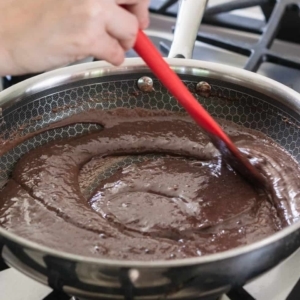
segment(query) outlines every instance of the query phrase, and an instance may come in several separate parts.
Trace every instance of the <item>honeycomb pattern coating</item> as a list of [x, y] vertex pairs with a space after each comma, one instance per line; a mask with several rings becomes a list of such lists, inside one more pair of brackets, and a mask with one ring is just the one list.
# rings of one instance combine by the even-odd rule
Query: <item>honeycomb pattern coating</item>
[[[29, 103], [19, 102], [15, 108], [7, 114], [4, 110], [3, 117], [0, 121], [0, 134], [2, 138], [7, 139], [12, 137], [12, 132], [17, 130], [21, 135], [30, 132], [34, 132], [52, 123], [63, 119], [71, 115], [91, 109], [100, 109], [105, 110], [120, 107], [128, 108], [163, 109], [173, 111], [184, 111], [178, 103], [165, 89], [158, 80], [154, 80], [154, 91], [150, 93], [141, 92], [137, 86], [137, 80], [123, 80], [97, 83], [78, 87], [54, 93], [45, 97], [34, 99]], [[300, 123], [293, 117], [289, 115], [274, 104], [242, 92], [212, 84], [212, 97], [206, 98], [193, 93], [198, 100], [213, 116], [229, 120], [246, 127], [258, 130], [266, 134], [280, 144], [300, 162], [300, 142], [299, 133]], [[23, 154], [38, 146], [59, 138], [75, 136], [100, 128], [93, 124], [77, 125], [49, 131], [30, 139], [0, 157], [0, 181], [5, 182], [10, 175], [15, 164]], [[102, 180], [112, 175], [119, 168], [134, 163], [133, 159], [128, 158], [117, 165], [113, 166], [98, 178], [90, 188], [91, 191]], [[194, 92], [198, 81], [184, 81], [190, 91]], [[136, 163], [141, 159], [135, 158]]]

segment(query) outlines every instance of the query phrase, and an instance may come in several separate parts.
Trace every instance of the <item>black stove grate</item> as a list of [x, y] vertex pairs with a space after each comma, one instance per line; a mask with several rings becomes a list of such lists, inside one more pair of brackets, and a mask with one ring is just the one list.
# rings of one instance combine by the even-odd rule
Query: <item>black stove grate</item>
[[[274, 40], [277, 39], [300, 44], [300, 0], [235, 0], [227, 3], [209, 7], [206, 11], [202, 23], [248, 32], [256, 33], [261, 35], [257, 43], [251, 44], [225, 38], [223, 36], [206, 33], [200, 31], [197, 36], [197, 40], [223, 49], [243, 55], [248, 57], [244, 69], [256, 72], [263, 63], [268, 62], [291, 68], [300, 69], [300, 59], [293, 57], [287, 57], [270, 49]], [[253, 7], [260, 6], [265, 16], [265, 21], [261, 21], [253, 18], [228, 14], [233, 10]], [[156, 13], [175, 16], [177, 13], [178, 1], [168, 0], [170, 1], [161, 1], [160, 6], [151, 6], [151, 12]], [[169, 50], [163, 43], [161, 50], [167, 54]]]
[[4, 262], [1, 257], [2, 249], [3, 246], [2, 246], [0, 242], [0, 272], [8, 268], [8, 267]]
[[299, 297], [300, 293], [300, 278], [289, 295], [286, 300], [294, 300], [299, 299], [300, 295]]
[[[257, 300], [251, 296], [245, 289], [241, 288], [233, 288], [227, 295], [228, 299], [231, 300]], [[70, 299], [70, 296], [69, 296], [62, 292], [53, 291], [52, 293], [51, 293], [43, 299], [41, 300], [76, 300], [74, 297]], [[300, 290], [300, 279], [286, 299], [287, 300], [299, 300]]]
[[[231, 300], [255, 300], [246, 290], [241, 287], [237, 287], [228, 292], [227, 297]], [[66, 294], [60, 291], [54, 291], [41, 300], [77, 300], [73, 297], [71, 298]], [[299, 280], [289, 295], [286, 299], [287, 300], [299, 300], [300, 290], [300, 278]], [[0, 271], [3, 271], [9, 267], [0, 259]]]
[[66, 294], [62, 292], [54, 291], [52, 292], [43, 299], [41, 300], [76, 300], [75, 298], [71, 299], [73, 298], [70, 299], [70, 298], [71, 297]]

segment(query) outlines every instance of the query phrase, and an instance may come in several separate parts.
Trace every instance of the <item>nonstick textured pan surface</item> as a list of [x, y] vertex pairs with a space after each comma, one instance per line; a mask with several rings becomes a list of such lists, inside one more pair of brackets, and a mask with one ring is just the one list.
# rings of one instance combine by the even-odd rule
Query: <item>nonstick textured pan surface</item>
[[[68, 117], [68, 116], [92, 109], [108, 110], [121, 107], [126, 108], [142, 108], [156, 110], [184, 111], [177, 102], [158, 81], [154, 79], [153, 92], [141, 92], [137, 85], [138, 78], [127, 80], [112, 80], [96, 83], [82, 82], [71, 88], [55, 89], [45, 95], [37, 95], [19, 103], [4, 111], [0, 127], [0, 133], [3, 140], [38, 131], [48, 125]], [[193, 80], [183, 78], [184, 82], [202, 104], [213, 116], [229, 120], [248, 128], [256, 129], [268, 135], [282, 146], [300, 162], [300, 147], [299, 134], [300, 124], [294, 116], [271, 101], [249, 93], [237, 90], [232, 87], [221, 86], [215, 83], [209, 83], [211, 90], [209, 97], [202, 96], [197, 92], [196, 87], [199, 82], [199, 78]], [[71, 137], [99, 129], [99, 125], [91, 124], [77, 124], [58, 129], [52, 129], [26, 141], [0, 157], [0, 181], [5, 182], [9, 176], [16, 162], [24, 154], [34, 148], [56, 139]], [[118, 166], [112, 168], [116, 169], [120, 166], [124, 166], [134, 162], [134, 157], [129, 161], [127, 156], [125, 161], [121, 161]], [[108, 171], [105, 176], [99, 176], [104, 179], [112, 173]]]

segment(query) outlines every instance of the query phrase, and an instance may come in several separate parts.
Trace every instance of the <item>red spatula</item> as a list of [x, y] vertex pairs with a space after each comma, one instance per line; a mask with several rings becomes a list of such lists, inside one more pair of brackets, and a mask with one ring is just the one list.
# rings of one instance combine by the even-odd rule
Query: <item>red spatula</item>
[[152, 71], [170, 92], [180, 103], [191, 116], [201, 127], [208, 135], [215, 147], [219, 150], [225, 161], [248, 180], [256, 185], [265, 186], [265, 181], [263, 176], [259, 173], [257, 169], [253, 167], [247, 158], [241, 153], [230, 139], [221, 128], [218, 124], [193, 96], [186, 87], [177, 75], [169, 66], [165, 61], [152, 43], [144, 33], [140, 30], [138, 34], [134, 49], [146, 63]]

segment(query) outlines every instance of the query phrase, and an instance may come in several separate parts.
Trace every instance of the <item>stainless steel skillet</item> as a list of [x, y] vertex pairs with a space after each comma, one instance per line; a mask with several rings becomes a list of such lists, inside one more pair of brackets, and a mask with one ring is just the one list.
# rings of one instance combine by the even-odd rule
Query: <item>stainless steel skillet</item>
[[[1, 255], [8, 264], [40, 282], [82, 299], [188, 299], [204, 297], [215, 298], [235, 285], [241, 285], [276, 265], [296, 250], [300, 245], [300, 224], [297, 223], [266, 239], [251, 245], [212, 255], [182, 260], [145, 262], [139, 261], [122, 261], [90, 258], [57, 251], [26, 240], [0, 228]], [[170, 96], [140, 59], [129, 59], [120, 67], [114, 67], [102, 62], [78, 65], [50, 72], [30, 79], [0, 93], [0, 104], [2, 111], [0, 133], [8, 138], [12, 135], [13, 129], [17, 127], [22, 131], [23, 125], [31, 121], [26, 130], [35, 131], [44, 126], [57, 120], [90, 108], [105, 109], [119, 107], [180, 110], [177, 101]], [[279, 143], [300, 162], [300, 97], [298, 93], [276, 82], [256, 74], [227, 66], [185, 59], [168, 58], [167, 61], [194, 93], [201, 103], [215, 116], [231, 120], [246, 127], [250, 127], [263, 132]], [[55, 136], [40, 136], [0, 157], [1, 179], [6, 180], [14, 164], [27, 150], [55, 138]], [[153, 79], [155, 91], [151, 93], [141, 92], [137, 83], [143, 75]], [[86, 127], [79, 126], [57, 132], [56, 137], [75, 135], [91, 129], [91, 125]], [[189, 57], [180, 51], [176, 51], [179, 56]], [[203, 86], [212, 88], [204, 93]], [[57, 111], [57, 106], [65, 108]], [[87, 101], [94, 98], [98, 101]], [[200, 83], [207, 82], [208, 86]]]

